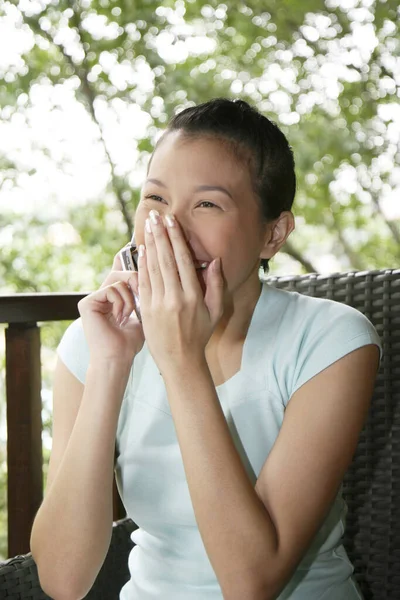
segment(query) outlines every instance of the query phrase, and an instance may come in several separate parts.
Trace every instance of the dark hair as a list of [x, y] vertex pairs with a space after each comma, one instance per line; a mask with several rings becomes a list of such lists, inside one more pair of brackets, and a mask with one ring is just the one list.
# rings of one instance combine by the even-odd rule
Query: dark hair
[[[254, 189], [260, 204], [261, 216], [264, 223], [277, 218], [284, 211], [291, 210], [296, 188], [293, 153], [286, 138], [277, 125], [243, 100], [231, 100], [224, 98], [217, 98], [202, 104], [184, 109], [172, 118], [164, 135], [173, 130], [181, 130], [189, 136], [209, 135], [232, 142], [236, 150], [245, 151], [250, 160]], [[269, 269], [268, 259], [261, 259], [261, 267], [266, 275]]]

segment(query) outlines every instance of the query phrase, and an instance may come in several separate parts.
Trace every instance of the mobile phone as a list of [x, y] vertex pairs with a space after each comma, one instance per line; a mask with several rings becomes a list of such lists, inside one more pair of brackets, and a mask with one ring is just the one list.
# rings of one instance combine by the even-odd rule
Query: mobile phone
[[[138, 258], [138, 252], [135, 240], [134, 233], [130, 242], [120, 250], [119, 255], [121, 260], [122, 266], [123, 271], [138, 271], [138, 266], [137, 262]], [[138, 295], [133, 292], [135, 303], [135, 312], [139, 321], [142, 322], [140, 310], [140, 301]]]

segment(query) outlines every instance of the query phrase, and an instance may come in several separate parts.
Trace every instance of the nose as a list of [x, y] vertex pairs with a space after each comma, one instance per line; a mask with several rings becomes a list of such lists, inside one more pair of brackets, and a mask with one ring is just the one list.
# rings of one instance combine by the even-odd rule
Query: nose
[[[189, 220], [187, 216], [181, 211], [176, 210], [172, 212], [172, 213], [179, 224], [182, 233], [186, 243], [188, 246], [194, 258], [195, 254], [192, 248], [192, 242], [195, 236], [192, 228], [190, 224], [189, 225]], [[165, 213], [163, 216], [165, 223]]]
[[173, 215], [176, 220], [179, 224], [182, 233], [184, 237], [186, 242], [189, 243], [191, 235], [191, 231], [188, 222], [188, 220], [182, 211], [174, 210], [176, 211], [171, 211], [167, 210], [167, 211], [163, 213], [162, 217], [165, 225], [166, 225], [165, 216], [169, 214]]

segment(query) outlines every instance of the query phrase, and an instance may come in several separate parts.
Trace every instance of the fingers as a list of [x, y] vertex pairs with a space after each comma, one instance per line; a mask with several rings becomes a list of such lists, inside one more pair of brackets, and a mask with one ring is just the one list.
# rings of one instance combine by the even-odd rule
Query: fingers
[[207, 284], [206, 293], [204, 299], [206, 305], [209, 311], [213, 328], [217, 324], [223, 313], [224, 280], [222, 276], [221, 261], [219, 257], [212, 262], [208, 268], [207, 277]]
[[107, 288], [107, 294], [112, 296], [113, 300], [112, 302], [113, 306], [112, 312], [117, 325], [123, 327], [124, 325], [135, 310], [135, 300], [131, 288], [124, 282], [120, 281], [113, 284]]
[[168, 215], [166, 236], [168, 235], [175, 259], [180, 280], [180, 284], [184, 291], [187, 292], [194, 289], [198, 292], [202, 290], [199, 282], [198, 277], [191, 253], [185, 240], [179, 224], [172, 215]]
[[176, 220], [169, 214], [166, 218], [166, 227], [156, 211], [150, 211], [150, 219], [146, 220], [145, 235], [147, 261], [146, 261], [152, 293], [163, 297], [165, 291], [172, 292], [193, 290], [193, 286], [199, 289], [199, 284], [191, 253], [184, 239], [180, 228]]
[[[139, 308], [136, 304], [135, 297], [134, 286], [137, 288], [137, 274], [130, 273], [112, 272], [108, 279], [119, 278], [111, 284], [105, 285], [95, 292], [90, 294], [78, 303], [78, 308], [81, 315], [87, 311], [91, 310], [106, 315], [109, 319], [113, 318], [114, 323], [119, 326], [123, 326], [132, 314], [133, 311], [138, 316]], [[121, 275], [126, 279], [121, 281]], [[133, 279], [136, 279], [135, 285]]]
[[116, 271], [112, 270], [108, 275], [101, 285], [100, 288], [106, 287], [115, 283], [119, 281], [124, 281], [128, 283], [136, 294], [138, 293], [138, 273], [133, 271]]
[[104, 295], [104, 302], [108, 303], [109, 309], [109, 316], [113, 316], [116, 325], [123, 327], [133, 312], [136, 312], [135, 300], [130, 285], [122, 281], [118, 281], [113, 284], [102, 289], [97, 292], [100, 297], [93, 299], [101, 302], [101, 296]]
[[173, 258], [171, 248], [167, 246], [161, 218], [157, 211], [150, 211], [152, 218], [147, 218], [145, 225], [145, 235], [146, 261], [141, 260], [141, 273], [140, 286], [144, 285], [149, 293], [151, 287], [152, 297], [159, 298], [164, 297], [165, 288], [169, 288], [169, 283], [163, 281], [162, 263], [170, 263]]

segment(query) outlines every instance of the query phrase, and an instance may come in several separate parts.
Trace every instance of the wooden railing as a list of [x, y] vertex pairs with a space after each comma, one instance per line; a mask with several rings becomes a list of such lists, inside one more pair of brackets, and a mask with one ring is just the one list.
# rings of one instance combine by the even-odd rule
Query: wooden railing
[[[77, 304], [86, 294], [72, 293], [64, 294], [56, 293], [46, 294], [38, 293], [0, 296], [0, 322], [9, 326], [5, 329], [6, 349], [6, 390], [7, 412], [8, 530], [8, 553], [10, 557], [19, 554], [29, 552], [29, 542], [32, 523], [43, 498], [42, 423], [40, 337], [39, 322], [62, 321], [72, 321], [79, 316]], [[114, 483], [114, 519], [123, 516], [123, 509]]]

